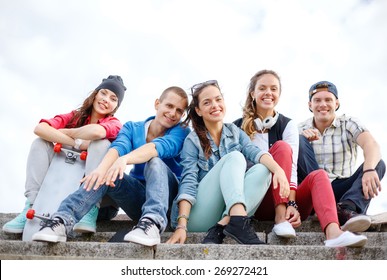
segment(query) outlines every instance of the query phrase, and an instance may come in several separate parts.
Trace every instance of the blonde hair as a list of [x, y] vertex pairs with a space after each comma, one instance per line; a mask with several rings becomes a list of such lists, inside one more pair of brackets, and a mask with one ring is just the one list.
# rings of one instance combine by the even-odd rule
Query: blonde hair
[[257, 132], [253, 122], [255, 118], [259, 117], [259, 115], [256, 111], [255, 105], [255, 101], [251, 95], [254, 91], [257, 82], [263, 75], [270, 74], [274, 76], [278, 79], [280, 87], [279, 90], [281, 93], [281, 81], [279, 75], [275, 71], [271, 70], [261, 70], [254, 75], [250, 80], [247, 94], [245, 104], [243, 108], [243, 119], [241, 129], [245, 131], [248, 136], [252, 139]]

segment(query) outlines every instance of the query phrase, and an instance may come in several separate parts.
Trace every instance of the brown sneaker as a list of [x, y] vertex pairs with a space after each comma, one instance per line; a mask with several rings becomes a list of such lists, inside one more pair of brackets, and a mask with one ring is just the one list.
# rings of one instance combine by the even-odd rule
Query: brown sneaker
[[337, 210], [339, 222], [343, 231], [358, 232], [364, 232], [370, 227], [371, 223], [371, 218], [366, 215], [360, 214], [356, 212], [349, 209], [343, 208], [341, 204], [339, 202], [337, 205]]

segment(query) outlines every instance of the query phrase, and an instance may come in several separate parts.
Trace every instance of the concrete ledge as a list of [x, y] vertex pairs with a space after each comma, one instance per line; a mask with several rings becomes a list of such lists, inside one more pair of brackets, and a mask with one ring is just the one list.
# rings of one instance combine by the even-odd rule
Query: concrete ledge
[[152, 247], [147, 247], [140, 245], [129, 243], [109, 243], [87, 242], [72, 242], [53, 244], [38, 242], [4, 241], [0, 241], [0, 259], [101, 259], [105, 260], [110, 259], [139, 259], [180, 260], [233, 260], [252, 260], [256, 259], [263, 260], [335, 260], [339, 259], [362, 260], [383, 260], [387, 259], [387, 246], [356, 248], [329, 248], [322, 246], [300, 245], [295, 246], [279, 245], [256, 245], [252, 246], [235, 244], [221, 245], [188, 244], [180, 245], [174, 245], [162, 244]]
[[[335, 260], [339, 259], [358, 260], [387, 260], [387, 233], [383, 225], [378, 224], [379, 228], [374, 228], [364, 234], [369, 238], [365, 248], [328, 248], [324, 246], [325, 237], [321, 230], [318, 222], [313, 218], [305, 221], [301, 227], [297, 229], [297, 239], [283, 239], [270, 232], [274, 222], [254, 222], [254, 226], [260, 239], [269, 244], [263, 245], [240, 245], [230, 238], [225, 238], [225, 244], [219, 245], [211, 245], [201, 244], [205, 234], [204, 232], [196, 233], [188, 233], [187, 242], [183, 245], [171, 245], [163, 243], [173, 234], [169, 229], [161, 235], [162, 244], [152, 247], [148, 247], [136, 244], [124, 242], [113, 243], [108, 241], [112, 238], [116, 231], [128, 231], [135, 225], [126, 215], [119, 215], [114, 220], [98, 222], [96, 234], [81, 234], [69, 239], [66, 243], [53, 244], [42, 242], [25, 242], [21, 241], [22, 234], [7, 234], [1, 231], [0, 236], [0, 259], [103, 259], [137, 259], [184, 260], [222, 260], [245, 259], [252, 260], [256, 259], [265, 260]], [[0, 214], [0, 226], [17, 215], [15, 214]]]

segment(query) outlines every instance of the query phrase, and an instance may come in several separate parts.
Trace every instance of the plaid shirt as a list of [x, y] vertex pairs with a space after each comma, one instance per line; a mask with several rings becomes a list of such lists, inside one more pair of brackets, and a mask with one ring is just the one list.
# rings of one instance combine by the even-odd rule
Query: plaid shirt
[[[311, 143], [314, 150], [317, 162], [320, 168], [324, 169], [328, 174], [331, 181], [335, 179], [346, 178], [350, 177], [355, 171], [358, 145], [356, 141], [358, 136], [363, 132], [368, 131], [357, 119], [343, 115], [339, 117], [336, 117], [330, 127], [326, 128], [323, 135], [319, 134], [319, 140], [312, 141]], [[299, 128], [300, 134], [303, 130], [315, 128], [313, 122], [313, 118], [311, 118], [299, 124]]]

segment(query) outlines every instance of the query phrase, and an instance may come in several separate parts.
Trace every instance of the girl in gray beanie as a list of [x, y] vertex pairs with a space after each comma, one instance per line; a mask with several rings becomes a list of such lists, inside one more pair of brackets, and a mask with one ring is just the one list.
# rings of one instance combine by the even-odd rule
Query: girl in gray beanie
[[[114, 116], [123, 99], [126, 88], [121, 77], [116, 75], [110, 75], [100, 83], [83, 102], [80, 107], [68, 113], [56, 115], [55, 117], [46, 119], [41, 119], [38, 125], [35, 127], [34, 132], [38, 137], [32, 143], [27, 161], [27, 167], [25, 189], [25, 195], [27, 199], [23, 211], [14, 219], [6, 223], [3, 227], [3, 231], [10, 233], [22, 233], [26, 222], [26, 212], [32, 207], [47, 173], [54, 155], [54, 143], [60, 143], [64, 146], [78, 150], [87, 151], [88, 153], [85, 165], [85, 173], [86, 175], [97, 167], [107, 151], [111, 143], [116, 137], [122, 126], [121, 122]], [[73, 229], [82, 232], [96, 232], [96, 221], [100, 207], [95, 206], [84, 217]], [[65, 172], [62, 169], [57, 172]]]

